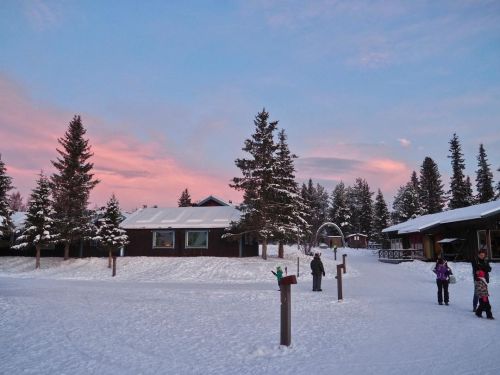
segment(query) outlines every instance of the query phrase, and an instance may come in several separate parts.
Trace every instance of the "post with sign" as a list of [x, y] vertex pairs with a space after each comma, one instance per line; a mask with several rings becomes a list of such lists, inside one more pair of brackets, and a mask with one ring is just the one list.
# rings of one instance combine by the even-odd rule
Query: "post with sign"
[[297, 280], [295, 275], [291, 275], [281, 279], [280, 283], [281, 297], [281, 324], [280, 341], [280, 345], [291, 346], [291, 285], [297, 284]]

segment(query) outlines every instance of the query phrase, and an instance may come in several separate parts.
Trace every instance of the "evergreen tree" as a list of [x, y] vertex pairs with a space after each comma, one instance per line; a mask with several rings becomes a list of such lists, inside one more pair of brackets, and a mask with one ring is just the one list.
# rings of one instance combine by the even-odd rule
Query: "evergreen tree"
[[275, 153], [278, 148], [274, 140], [274, 133], [277, 127], [277, 121], [269, 122], [269, 113], [264, 109], [254, 117], [255, 130], [250, 139], [246, 140], [242, 150], [251, 155], [248, 159], [242, 158], [236, 159], [235, 164], [240, 170], [243, 176], [233, 178], [233, 182], [230, 186], [239, 191], [243, 191], [243, 203], [237, 207], [242, 212], [241, 220], [232, 227], [244, 232], [255, 232], [262, 240], [262, 258], [267, 260], [267, 242], [274, 232], [274, 212], [276, 208], [274, 204], [274, 171]]
[[27, 212], [22, 235], [17, 238], [17, 244], [12, 248], [21, 249], [31, 246], [35, 246], [36, 252], [36, 269], [40, 268], [40, 253], [42, 248], [53, 243], [57, 240], [57, 234], [55, 233], [53, 216], [54, 212], [52, 208], [50, 182], [46, 176], [40, 173], [37, 185], [33, 190], [29, 200]]
[[178, 201], [178, 207], [190, 207], [193, 205], [191, 199], [191, 197], [189, 193], [187, 187], [182, 193]]
[[420, 184], [419, 194], [421, 213], [422, 215], [435, 213], [443, 210], [445, 199], [443, 188], [443, 186], [437, 164], [430, 157], [426, 157], [423, 162], [420, 171], [419, 186]]
[[306, 187], [305, 183], [302, 187], [301, 195], [306, 206], [305, 220], [306, 220], [310, 229], [303, 234], [302, 241], [304, 245], [306, 254], [309, 254], [316, 241], [316, 234], [321, 225], [328, 221], [328, 194], [323, 186], [319, 184], [314, 185], [310, 178]]
[[[496, 189], [497, 192], [495, 196], [495, 199], [500, 199], [500, 180], [497, 184]], [[497, 171], [500, 172], [500, 168], [498, 168]]]
[[348, 206], [347, 191], [344, 183], [341, 181], [333, 190], [331, 199], [330, 220], [338, 226], [341, 230], [344, 235], [352, 234], [351, 215]]
[[403, 222], [421, 215], [421, 210], [419, 193], [420, 185], [415, 171], [413, 171], [410, 181], [404, 185], [400, 187], [394, 199], [393, 205], [394, 215], [394, 219], [396, 223]]
[[11, 217], [11, 210], [8, 203], [8, 193], [12, 188], [12, 178], [7, 175], [5, 165], [1, 158], [1, 153], [0, 155], [0, 239], [4, 238], [9, 239], [13, 229], [13, 225]]
[[486, 153], [483, 144], [480, 144], [479, 153], [477, 158], [478, 162], [478, 169], [476, 172], [476, 184], [477, 194], [476, 198], [478, 203], [485, 203], [494, 200], [493, 179], [493, 175], [490, 169], [490, 164], [488, 164]]
[[11, 194], [8, 199], [9, 208], [13, 211], [16, 212], [22, 212], [26, 211], [26, 206], [23, 202], [22, 196], [21, 195], [19, 191], [16, 192]]
[[121, 212], [119, 207], [119, 203], [114, 194], [113, 194], [107, 203], [105, 211], [102, 217], [98, 220], [98, 224], [95, 237], [94, 239], [98, 241], [104, 249], [108, 251], [108, 267], [111, 268], [112, 254], [117, 251], [128, 243], [128, 237], [124, 229], [120, 228], [120, 224], [122, 220]]
[[373, 212], [373, 203], [372, 198], [373, 192], [371, 192], [368, 184], [366, 180], [361, 178], [357, 178], [353, 189], [356, 203], [356, 214], [358, 215], [359, 219], [358, 218], [359, 223], [358, 232], [366, 234], [369, 238], [372, 232]]
[[89, 140], [83, 138], [86, 132], [82, 124], [80, 116], [74, 116], [63, 138], [57, 139], [62, 148], [57, 150], [60, 156], [57, 160], [52, 162], [57, 171], [51, 178], [52, 193], [54, 202], [55, 218], [56, 227], [59, 234], [59, 239], [64, 245], [64, 260], [69, 259], [69, 244], [81, 239], [90, 232], [91, 224], [90, 212], [87, 208], [90, 192], [99, 182], [91, 172], [93, 164], [87, 161], [94, 154], [90, 152]]
[[283, 258], [284, 254], [283, 245], [284, 241], [291, 241], [296, 239], [300, 232], [307, 229], [307, 222], [305, 218], [305, 206], [301, 197], [298, 185], [295, 179], [295, 169], [293, 160], [298, 157], [291, 153], [287, 144], [285, 131], [281, 130], [278, 134], [278, 145], [273, 166], [274, 184], [271, 186], [275, 208], [274, 213], [274, 222], [275, 230], [274, 237], [279, 240], [279, 257]]
[[454, 209], [469, 206], [472, 200], [471, 190], [469, 191], [464, 173], [465, 165], [460, 143], [457, 135], [454, 133], [452, 138], [449, 143], [451, 145], [449, 150], [451, 154], [448, 156], [451, 160], [452, 164], [452, 171], [453, 171], [450, 183], [450, 199], [448, 205], [450, 209]]
[[382, 193], [380, 189], [378, 189], [374, 205], [373, 226], [373, 232], [371, 238], [376, 242], [382, 244], [383, 248], [387, 246], [386, 242], [386, 238], [381, 231], [389, 226], [390, 219], [390, 215], [385, 201]]

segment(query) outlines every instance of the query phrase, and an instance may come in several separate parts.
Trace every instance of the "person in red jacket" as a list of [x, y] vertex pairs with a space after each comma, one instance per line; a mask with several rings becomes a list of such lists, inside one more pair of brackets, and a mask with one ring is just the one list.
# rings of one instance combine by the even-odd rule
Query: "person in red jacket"
[[489, 302], [488, 284], [485, 279], [485, 271], [481, 270], [476, 271], [475, 286], [475, 293], [478, 297], [479, 301], [479, 305], [475, 313], [477, 317], [482, 317], [482, 312], [485, 311], [487, 319], [494, 319], [491, 310], [491, 306]]

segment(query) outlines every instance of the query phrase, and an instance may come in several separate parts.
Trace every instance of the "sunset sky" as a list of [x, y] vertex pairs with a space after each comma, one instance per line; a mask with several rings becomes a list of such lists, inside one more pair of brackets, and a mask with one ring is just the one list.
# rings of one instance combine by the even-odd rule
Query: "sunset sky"
[[0, 153], [15, 186], [26, 199], [41, 168], [50, 175], [58, 144], [74, 114], [81, 114], [94, 155], [91, 161], [101, 182], [91, 195], [92, 205], [103, 205], [114, 191], [125, 210], [146, 205], [174, 206], [183, 189], [188, 188], [194, 201], [212, 195], [239, 203], [240, 194], [227, 186], [232, 177], [240, 175], [233, 161], [242, 154], [243, 141], [254, 132], [253, 117], [264, 107], [287, 133], [291, 151], [298, 155], [296, 176], [300, 184], [310, 178], [331, 190], [341, 179], [350, 186], [358, 176], [366, 179], [374, 192], [380, 187], [390, 204], [398, 187], [408, 181], [413, 170], [418, 170], [427, 155], [437, 162], [447, 190], [451, 170], [448, 143], [455, 131], [462, 144], [468, 174], [475, 185], [479, 143], [483, 143], [497, 183], [500, 175], [500, 91], [500, 1], [461, 0], [445, 1], [279, 1], [271, 0], [221, 1], [88, 1], [0, 0]]

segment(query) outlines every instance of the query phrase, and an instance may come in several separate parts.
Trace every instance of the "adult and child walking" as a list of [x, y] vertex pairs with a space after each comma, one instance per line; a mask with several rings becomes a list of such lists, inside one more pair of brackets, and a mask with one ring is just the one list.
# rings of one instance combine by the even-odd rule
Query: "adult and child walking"
[[[483, 310], [485, 312], [488, 319], [494, 319], [489, 301], [488, 282], [489, 284], [489, 272], [491, 272], [491, 267], [486, 258], [486, 254], [487, 252], [485, 248], [481, 248], [478, 253], [477, 257], [472, 260], [472, 268], [474, 284], [473, 311], [478, 317], [482, 317]], [[449, 290], [450, 278], [453, 277], [453, 272], [444, 259], [440, 258], [437, 261], [433, 271], [436, 275], [437, 293], [437, 297], [439, 305], [443, 304], [448, 305], [450, 300], [449, 295]]]

